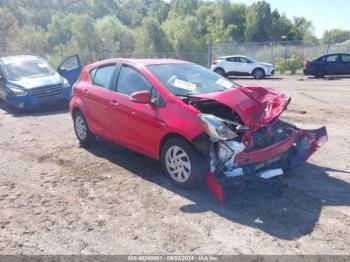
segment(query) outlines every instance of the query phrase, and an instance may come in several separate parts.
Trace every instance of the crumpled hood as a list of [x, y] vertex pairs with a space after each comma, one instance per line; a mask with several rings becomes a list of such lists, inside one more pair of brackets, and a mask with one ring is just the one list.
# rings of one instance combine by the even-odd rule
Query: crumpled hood
[[40, 87], [55, 85], [63, 84], [63, 77], [62, 77], [57, 73], [55, 74], [50, 76], [46, 76], [33, 78], [24, 78], [19, 80], [13, 81], [11, 82], [14, 84], [22, 87], [28, 90]]
[[196, 95], [196, 97], [214, 100], [232, 109], [238, 114], [245, 125], [248, 125], [255, 130], [266, 125], [277, 117], [285, 110], [291, 99], [290, 97], [273, 90], [260, 87], [239, 87], [222, 92], [205, 94]]

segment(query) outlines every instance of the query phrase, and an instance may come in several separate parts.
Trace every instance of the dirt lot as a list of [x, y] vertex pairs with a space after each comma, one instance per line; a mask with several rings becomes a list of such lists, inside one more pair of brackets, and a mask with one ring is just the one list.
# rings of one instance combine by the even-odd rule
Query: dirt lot
[[74, 135], [71, 118], [66, 109], [53, 108], [27, 114], [16, 114], [0, 102], [0, 254], [148, 254], [152, 253], [170, 254], [350, 254], [350, 91], [350, 78], [317, 80], [298, 76], [257, 81], [248, 79], [237, 79], [238, 83], [246, 85], [261, 85], [275, 88], [293, 96], [293, 100], [285, 117], [302, 127], [315, 128], [326, 124], [330, 141], [304, 165], [287, 176], [286, 180], [289, 186], [282, 198], [271, 197], [264, 187], [254, 186], [244, 193], [234, 196], [223, 206], [219, 205], [205, 186], [195, 191], [189, 192], [175, 188], [162, 173], [159, 163], [122, 147], [101, 140], [93, 147], [85, 149], [80, 147]]

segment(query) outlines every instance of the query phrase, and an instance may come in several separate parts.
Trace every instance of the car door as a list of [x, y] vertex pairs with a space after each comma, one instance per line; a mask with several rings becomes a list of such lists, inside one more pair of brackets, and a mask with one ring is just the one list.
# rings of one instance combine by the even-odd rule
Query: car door
[[69, 82], [72, 87], [74, 84], [78, 79], [81, 73], [82, 69], [80, 59], [78, 55], [74, 55], [67, 58], [58, 66], [57, 71], [57, 72]]
[[326, 57], [326, 66], [327, 74], [332, 75], [337, 75], [342, 74], [343, 69], [341, 68], [343, 67], [342, 64], [341, 60], [340, 55], [336, 54], [332, 55], [330, 55]]
[[342, 74], [347, 75], [349, 75], [350, 73], [350, 54], [342, 54], [341, 57], [343, 67], [343, 71]]
[[240, 72], [239, 67], [239, 59], [236, 57], [228, 57], [230, 58], [226, 58], [226, 62], [228, 70], [224, 70], [227, 72], [231, 72], [231, 73], [235, 74]]
[[244, 73], [243, 74], [247, 73], [245, 74], [251, 74], [251, 73], [253, 70], [251, 64], [252, 66], [252, 62], [246, 58], [244, 57], [237, 57], [238, 64], [240, 72]]
[[6, 100], [7, 94], [6, 86], [4, 85], [6, 85], [6, 81], [5, 76], [2, 69], [1, 64], [0, 66], [0, 99], [2, 100]]
[[160, 137], [161, 128], [161, 124], [158, 120], [158, 107], [151, 104], [139, 104], [131, 101], [131, 96], [134, 92], [141, 91], [148, 91], [152, 92], [152, 98], [158, 98], [158, 91], [153, 87], [149, 81], [140, 71], [129, 65], [123, 64], [121, 67], [114, 91], [111, 96], [111, 101], [118, 104], [113, 109], [114, 112], [111, 115], [112, 129], [112, 133], [116, 141], [121, 143], [136, 150], [151, 156], [154, 156], [154, 152], [156, 145], [157, 138]]
[[95, 134], [108, 138], [111, 138], [111, 107], [113, 107], [110, 99], [112, 82], [114, 75], [116, 71], [116, 66], [115, 62], [110, 64], [106, 64], [93, 69], [90, 71], [90, 75], [91, 85], [83, 91], [83, 98], [89, 117], [90, 123]]

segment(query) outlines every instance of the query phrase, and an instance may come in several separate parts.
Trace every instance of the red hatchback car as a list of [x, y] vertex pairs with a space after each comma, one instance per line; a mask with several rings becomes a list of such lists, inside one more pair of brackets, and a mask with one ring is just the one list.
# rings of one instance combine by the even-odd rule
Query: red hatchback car
[[279, 118], [290, 102], [290, 97], [269, 89], [258, 87], [242, 87], [203, 67], [186, 61], [154, 59], [139, 60], [135, 59], [111, 59], [84, 66], [80, 78], [74, 87], [70, 108], [74, 122], [76, 136], [82, 144], [92, 143], [97, 135], [137, 151], [154, 159], [159, 159], [164, 170], [177, 185], [186, 188], [193, 188], [206, 179], [209, 184], [211, 180], [222, 181], [233, 180], [254, 175], [266, 179], [282, 175], [284, 171], [297, 166], [302, 163], [328, 139], [325, 127], [315, 130], [303, 130]]

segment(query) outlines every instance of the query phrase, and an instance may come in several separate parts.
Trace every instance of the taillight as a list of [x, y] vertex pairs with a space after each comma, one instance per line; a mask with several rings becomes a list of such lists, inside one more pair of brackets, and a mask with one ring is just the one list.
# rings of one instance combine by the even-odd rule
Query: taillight
[[308, 68], [310, 65], [310, 61], [305, 61], [304, 64], [304, 68]]
[[212, 60], [212, 65], [214, 65], [218, 63], [217, 59], [216, 61], [215, 59], [213, 62]]

